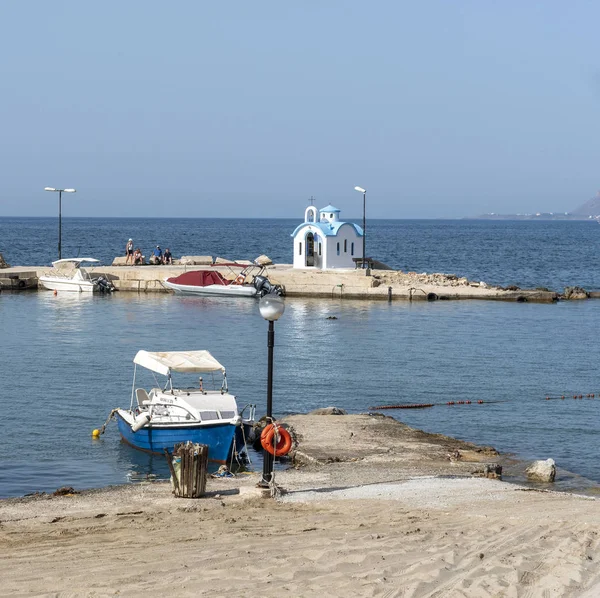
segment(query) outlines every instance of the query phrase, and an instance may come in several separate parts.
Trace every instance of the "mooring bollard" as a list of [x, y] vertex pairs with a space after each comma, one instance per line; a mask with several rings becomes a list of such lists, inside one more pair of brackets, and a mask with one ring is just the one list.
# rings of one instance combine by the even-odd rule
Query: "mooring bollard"
[[208, 445], [196, 444], [189, 442], [176, 444], [171, 456], [165, 448], [165, 454], [171, 473], [172, 481], [174, 488], [173, 492], [176, 497], [193, 498], [198, 498], [203, 496], [205, 492], [206, 486], [208, 455]]

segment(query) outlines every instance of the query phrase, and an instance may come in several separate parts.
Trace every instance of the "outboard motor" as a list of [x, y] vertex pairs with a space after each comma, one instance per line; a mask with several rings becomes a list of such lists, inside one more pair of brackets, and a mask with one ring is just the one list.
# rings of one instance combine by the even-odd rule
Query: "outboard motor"
[[101, 293], [105, 293], [107, 294], [112, 293], [115, 289], [114, 285], [108, 279], [103, 276], [99, 276], [96, 282], [98, 289]]
[[269, 293], [275, 294], [279, 296], [283, 296], [283, 288], [279, 285], [275, 285], [270, 282], [267, 277], [259, 275], [254, 277], [253, 284], [259, 296], [262, 297]]

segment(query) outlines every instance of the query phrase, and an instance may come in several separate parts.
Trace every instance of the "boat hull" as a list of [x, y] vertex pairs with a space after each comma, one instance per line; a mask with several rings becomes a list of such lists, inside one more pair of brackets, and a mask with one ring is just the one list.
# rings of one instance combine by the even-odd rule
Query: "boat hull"
[[257, 291], [254, 287], [247, 285], [213, 285], [201, 286], [176, 284], [165, 280], [163, 284], [168, 288], [179, 294], [194, 295], [207, 295], [230, 296], [252, 297], [256, 296]]
[[139, 450], [151, 453], [163, 454], [165, 449], [172, 453], [175, 444], [189, 441], [209, 446], [208, 457], [210, 462], [226, 463], [229, 457], [237, 427], [228, 422], [222, 424], [178, 426], [174, 425], [147, 426], [133, 433], [131, 426], [118, 411], [117, 413], [117, 424], [122, 438], [126, 443]]
[[48, 290], [91, 293], [96, 290], [96, 286], [93, 282], [84, 280], [76, 281], [72, 281], [68, 279], [64, 280], [57, 279], [50, 277], [45, 277], [43, 276], [39, 278], [39, 285]]

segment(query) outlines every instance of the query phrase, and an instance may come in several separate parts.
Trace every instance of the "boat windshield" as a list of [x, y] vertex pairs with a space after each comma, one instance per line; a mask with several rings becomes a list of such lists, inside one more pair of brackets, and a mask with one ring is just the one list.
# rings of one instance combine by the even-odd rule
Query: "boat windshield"
[[221, 375], [220, 373], [208, 372], [198, 376], [187, 374], [177, 374], [175, 381], [171, 382], [167, 380], [164, 390], [178, 389], [191, 392], [206, 391], [218, 391], [227, 392], [227, 383], [225, 374]]

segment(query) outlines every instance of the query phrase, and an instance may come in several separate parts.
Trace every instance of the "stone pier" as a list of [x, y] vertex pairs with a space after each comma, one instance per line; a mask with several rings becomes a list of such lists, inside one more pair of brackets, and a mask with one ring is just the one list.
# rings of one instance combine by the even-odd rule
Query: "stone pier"
[[[468, 299], [546, 302], [556, 301], [560, 296], [555, 292], [547, 290], [524, 290], [511, 287], [507, 289], [450, 275], [402, 272], [391, 270], [342, 269], [332, 270], [295, 269], [289, 265], [270, 265], [266, 273], [271, 282], [282, 285], [287, 297], [310, 297], [379, 300], [404, 300], [419, 301]], [[217, 270], [227, 278], [233, 279], [240, 269], [219, 265], [177, 265], [159, 266], [145, 265], [141, 266], [102, 266], [86, 268], [94, 277], [102, 274], [112, 281], [118, 291], [143, 293], [170, 292], [163, 284], [163, 280], [191, 270]], [[36, 288], [38, 277], [51, 272], [51, 267], [13, 267], [0, 270], [0, 288], [14, 290]]]

